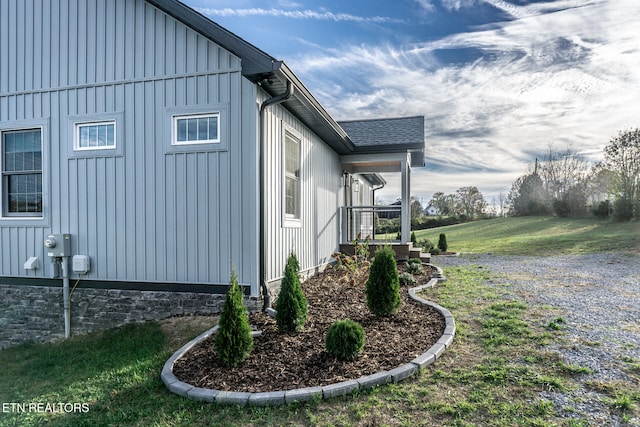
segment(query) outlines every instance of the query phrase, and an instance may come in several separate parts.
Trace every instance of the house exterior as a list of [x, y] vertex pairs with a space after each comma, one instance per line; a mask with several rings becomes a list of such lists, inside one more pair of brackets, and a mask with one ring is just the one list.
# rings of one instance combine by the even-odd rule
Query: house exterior
[[[0, 209], [0, 301], [0, 322], [10, 334], [42, 320], [37, 314], [53, 304], [54, 313], [62, 311], [60, 260], [67, 262], [67, 279], [77, 285], [71, 304], [73, 330], [83, 331], [149, 317], [218, 310], [233, 267], [253, 309], [259, 309], [281, 276], [288, 253], [296, 251], [303, 271], [312, 272], [325, 266], [341, 240], [340, 208], [346, 205], [373, 205], [373, 190], [385, 184], [379, 172], [403, 173], [403, 199], [408, 200], [410, 167], [422, 166], [424, 133], [423, 117], [412, 118], [410, 135], [401, 135], [406, 123], [398, 119], [338, 124], [285, 63], [274, 58], [176, 0], [3, 0], [0, 4], [0, 158], [1, 162]], [[69, 248], [58, 260], [45, 245], [50, 235], [62, 236]], [[24, 339], [43, 339], [60, 336], [59, 328], [42, 324], [38, 333]], [[367, 143], [368, 136], [378, 132], [380, 123], [396, 136], [391, 140]], [[0, 335], [0, 347], [16, 341]], [[116, 301], [129, 301], [120, 308]], [[49, 315], [57, 326], [60, 319]]]
[[429, 216], [434, 216], [438, 215], [438, 209], [434, 205], [430, 204], [424, 209], [425, 214]]

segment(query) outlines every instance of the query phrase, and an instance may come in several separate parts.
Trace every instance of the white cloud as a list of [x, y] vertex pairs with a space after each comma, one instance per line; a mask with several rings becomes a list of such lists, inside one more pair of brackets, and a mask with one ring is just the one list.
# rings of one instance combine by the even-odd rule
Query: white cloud
[[[527, 165], [551, 143], [561, 147], [571, 142], [575, 149], [597, 155], [618, 130], [640, 126], [640, 37], [634, 17], [640, 16], [640, 3], [635, 0], [599, 1], [562, 0], [528, 6], [519, 19], [479, 28], [467, 33], [453, 35], [440, 40], [398, 48], [391, 46], [346, 46], [287, 60], [332, 114], [341, 120], [421, 114], [426, 117], [427, 156], [430, 162], [439, 162], [456, 171], [448, 175], [428, 169], [414, 171], [413, 188], [430, 193], [437, 191], [450, 192], [461, 186], [493, 183], [492, 188], [505, 188], [527, 169]], [[441, 49], [473, 52], [475, 60], [442, 64], [438, 54]], [[451, 6], [464, 3], [450, 2]], [[393, 190], [392, 184], [385, 191]]]
[[236, 16], [240, 17], [253, 16], [264, 16], [279, 17], [293, 19], [303, 19], [326, 20], [334, 21], [338, 22], [342, 21], [384, 23], [397, 23], [402, 21], [394, 18], [379, 16], [360, 16], [343, 13], [336, 13], [328, 11], [298, 10], [294, 10], [254, 8], [246, 8], [242, 9], [228, 8], [215, 9], [211, 8], [199, 8], [198, 11], [203, 14], [209, 16], [231, 17]]

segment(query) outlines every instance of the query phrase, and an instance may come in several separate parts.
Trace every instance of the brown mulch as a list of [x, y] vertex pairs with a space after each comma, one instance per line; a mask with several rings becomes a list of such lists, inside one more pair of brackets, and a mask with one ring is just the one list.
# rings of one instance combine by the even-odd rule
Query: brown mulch
[[[219, 361], [213, 347], [214, 335], [196, 345], [174, 364], [174, 373], [179, 380], [199, 387], [230, 391], [261, 392], [274, 391], [326, 385], [357, 378], [385, 370], [390, 370], [408, 362], [429, 349], [442, 335], [445, 325], [443, 317], [432, 308], [415, 302], [408, 297], [408, 288], [401, 288], [402, 306], [395, 315], [379, 319], [369, 312], [366, 306], [365, 286], [367, 269], [363, 268], [356, 273], [351, 275], [344, 270], [332, 268], [307, 280], [302, 286], [309, 305], [308, 319], [303, 333], [279, 334], [275, 320], [263, 312], [250, 315], [251, 325], [261, 331], [261, 335], [254, 338], [254, 348], [249, 358], [236, 368], [224, 367]], [[366, 338], [365, 347], [362, 354], [352, 362], [339, 361], [324, 350], [325, 334], [332, 322], [349, 317], [365, 328]], [[417, 286], [429, 281], [431, 271], [427, 269], [425, 273], [416, 276]]]

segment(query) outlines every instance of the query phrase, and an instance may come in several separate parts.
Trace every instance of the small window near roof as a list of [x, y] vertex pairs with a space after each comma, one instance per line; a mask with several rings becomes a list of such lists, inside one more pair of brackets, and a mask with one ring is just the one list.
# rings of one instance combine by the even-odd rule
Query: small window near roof
[[112, 149], [116, 148], [116, 121], [104, 121], [106, 122], [82, 123], [76, 123], [75, 148], [77, 150], [97, 150]]
[[208, 114], [176, 116], [173, 117], [173, 145], [202, 144], [220, 143], [220, 113], [210, 113]]

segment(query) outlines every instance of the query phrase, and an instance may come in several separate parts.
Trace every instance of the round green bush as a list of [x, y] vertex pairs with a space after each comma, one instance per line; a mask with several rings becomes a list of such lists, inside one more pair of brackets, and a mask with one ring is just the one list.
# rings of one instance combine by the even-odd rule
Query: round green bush
[[349, 319], [345, 319], [334, 322], [327, 331], [325, 342], [325, 347], [328, 353], [342, 360], [354, 360], [362, 351], [365, 344], [365, 333], [363, 327], [359, 324]]
[[251, 329], [248, 318], [248, 313], [243, 300], [243, 295], [239, 285], [235, 271], [232, 271], [231, 278], [231, 282], [226, 296], [224, 305], [220, 316], [219, 327], [214, 343], [214, 348], [222, 363], [226, 366], [237, 366], [249, 356], [253, 348], [253, 339], [251, 333]]
[[396, 313], [401, 304], [399, 291], [400, 285], [394, 251], [388, 246], [384, 246], [376, 251], [373, 262], [370, 267], [370, 273], [366, 285], [366, 298], [367, 306], [371, 312], [377, 316], [388, 316]]
[[293, 251], [287, 261], [279, 295], [276, 304], [276, 321], [279, 331], [283, 333], [301, 331], [306, 323], [308, 314], [308, 303], [301, 286], [299, 275], [299, 263]]

